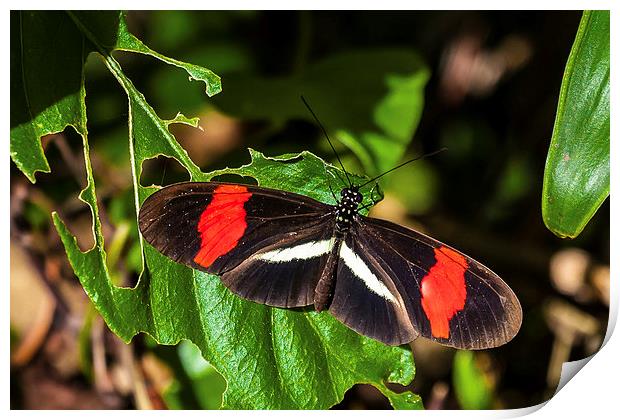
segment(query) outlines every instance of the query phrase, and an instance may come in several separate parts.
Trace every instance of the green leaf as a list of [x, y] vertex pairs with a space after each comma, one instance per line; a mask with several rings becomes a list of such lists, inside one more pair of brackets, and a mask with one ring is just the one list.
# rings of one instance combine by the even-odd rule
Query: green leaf
[[492, 389], [491, 385], [477, 365], [474, 352], [458, 350], [455, 355], [453, 369], [453, 382], [455, 393], [460, 405], [463, 409], [481, 410], [490, 408], [490, 404], [492, 400]]
[[[217, 278], [174, 263], [146, 244], [145, 253], [148, 268], [135, 289], [117, 288], [111, 283], [105, 261], [102, 236], [98, 227], [95, 248], [83, 254], [58, 216], [54, 214], [54, 222], [65, 245], [69, 259], [86, 291], [115, 333], [128, 342], [139, 331], [146, 331], [160, 343], [173, 344], [186, 337], [197, 344], [205, 357], [227, 379], [228, 387], [224, 396], [224, 408], [327, 408], [341, 400], [345, 391], [355, 383], [372, 383], [385, 393], [384, 381], [406, 384], [413, 379], [414, 367], [410, 351], [399, 347], [390, 347], [359, 335], [344, 326], [327, 313], [317, 313], [313, 311], [277, 309], [245, 301], [230, 293]], [[267, 158], [252, 150], [252, 163], [238, 169], [217, 171], [210, 174], [193, 174], [194, 179], [206, 179], [229, 173], [253, 177], [262, 185], [294, 191], [327, 201], [333, 200], [325, 184], [326, 171], [333, 180], [337, 169], [329, 166], [313, 155], [306, 152], [281, 158]], [[152, 143], [153, 149], [162, 140], [154, 129], [151, 133], [144, 126], [134, 141]], [[397, 406], [416, 406], [419, 401], [414, 395], [387, 393]], [[138, 186], [142, 196], [149, 189]], [[96, 202], [90, 201], [91, 208], [96, 212]]]
[[234, 75], [227, 77], [227, 94], [216, 98], [214, 102], [223, 112], [243, 119], [267, 119], [277, 123], [292, 119], [314, 120], [299, 98], [303, 94], [328, 130], [336, 133], [336, 137], [356, 154], [368, 174], [374, 174], [393, 168], [400, 160], [412, 138], [422, 113], [424, 98], [424, 88], [429, 78], [429, 71], [418, 56], [409, 50], [397, 49], [383, 49], [348, 52], [335, 55], [309, 66], [301, 73], [286, 77], [266, 79], [254, 76]]
[[85, 57], [91, 50], [84, 44], [82, 35], [65, 12], [10, 11], [11, 25], [10, 73], [11, 95], [10, 120], [10, 151], [12, 160], [31, 182], [35, 183], [35, 171], [50, 172], [49, 166], [42, 149], [40, 139], [44, 135], [63, 131], [67, 126], [72, 126], [83, 136], [86, 132], [86, 118], [83, 105], [83, 100], [85, 95], [82, 74]]
[[85, 139], [87, 133], [86, 122], [84, 76], [84, 63], [89, 53], [96, 52], [106, 58], [115, 49], [147, 54], [183, 69], [194, 79], [203, 81], [206, 85], [206, 91], [210, 96], [222, 90], [219, 77], [207, 69], [168, 58], [152, 51], [128, 32], [123, 14], [118, 12], [11, 11], [11, 50], [10, 71], [11, 75], [10, 150], [12, 160], [30, 181], [34, 183], [36, 171], [51, 172], [41, 145], [41, 136], [61, 132], [68, 126], [72, 126]]
[[[226, 378], [228, 386], [224, 398], [224, 408], [327, 408], [341, 400], [345, 391], [355, 383], [371, 383], [386, 393], [397, 407], [420, 407], [419, 399], [412, 394], [396, 394], [386, 391], [385, 381], [409, 384], [414, 374], [412, 355], [408, 349], [388, 346], [355, 333], [324, 312], [279, 309], [245, 301], [230, 293], [216, 277], [175, 264], [149, 246], [144, 246], [148, 269], [135, 290], [112, 286], [105, 263], [105, 253], [96, 251], [103, 245], [103, 238], [97, 233], [97, 247], [82, 254], [76, 242], [58, 216], [54, 214], [54, 220], [67, 251], [70, 261], [87, 292], [114, 332], [128, 342], [138, 331], [148, 332], [160, 343], [173, 344], [185, 338], [197, 344], [206, 359]], [[277, 158], [268, 158], [252, 150], [252, 163], [240, 168], [196, 175], [195, 179], [206, 179], [229, 173], [254, 177], [260, 185], [289, 190], [327, 201], [333, 200], [325, 184], [326, 170], [333, 180], [337, 170], [308, 152]], [[143, 128], [144, 136], [135, 137], [135, 142], [159, 143], [157, 131], [149, 132]], [[148, 189], [138, 186], [143, 193]]]
[[[386, 390], [385, 382], [408, 384], [413, 378], [415, 371], [411, 353], [407, 348], [391, 347], [357, 334], [334, 319], [330, 314], [311, 311], [276, 309], [242, 300], [228, 291], [216, 277], [174, 263], [146, 244], [142, 244], [145, 269], [136, 287], [132, 289], [114, 286], [107, 261], [84, 122], [82, 118], [87, 185], [79, 198], [89, 205], [93, 218], [94, 248], [83, 252], [77, 245], [77, 241], [57, 214], [53, 212], [53, 221], [65, 248], [69, 260], [85, 291], [112, 331], [128, 343], [138, 332], [145, 332], [161, 344], [175, 344], [184, 339], [194, 342], [205, 357], [228, 382], [222, 405], [227, 408], [328, 408], [342, 399], [346, 390], [356, 383], [370, 383], [387, 393], [397, 407], [417, 406], [419, 401], [412, 393], [394, 394]], [[107, 13], [82, 12], [68, 14], [84, 36], [81, 41], [92, 44], [125, 91], [129, 101], [129, 143], [136, 212], [143, 201], [157, 187], [143, 187], [139, 184], [144, 160], [163, 155], [176, 159], [187, 169], [192, 180], [207, 180], [220, 175], [231, 174], [252, 177], [261, 185], [302, 193], [323, 201], [333, 203], [328, 183], [337, 190], [342, 184], [343, 173], [307, 152], [271, 158], [251, 150], [251, 162], [241, 168], [202, 173], [167, 129], [172, 122], [196, 124], [195, 120], [180, 116], [171, 121], [162, 120], [123, 72], [118, 62], [106, 52], [117, 45], [122, 17]], [[79, 103], [81, 116], [85, 115], [83, 97]], [[361, 182], [362, 178], [351, 175], [355, 182]], [[114, 31], [106, 30], [106, 25], [112, 25]]]
[[610, 11], [584, 11], [566, 67], [562, 83], [555, 123], [544, 174], [542, 204], [543, 219], [547, 227], [558, 236], [574, 238], [578, 236], [609, 194], [610, 170], [610, 112], [609, 108], [610, 86]]
[[207, 69], [203, 67], [186, 63], [167, 57], [156, 52], [147, 47], [127, 30], [125, 21], [121, 20], [119, 27], [119, 35], [115, 49], [149, 55], [167, 63], [183, 69], [188, 73], [190, 80], [204, 81], [205, 85], [205, 91], [209, 97], [221, 92], [221, 82], [219, 76]]

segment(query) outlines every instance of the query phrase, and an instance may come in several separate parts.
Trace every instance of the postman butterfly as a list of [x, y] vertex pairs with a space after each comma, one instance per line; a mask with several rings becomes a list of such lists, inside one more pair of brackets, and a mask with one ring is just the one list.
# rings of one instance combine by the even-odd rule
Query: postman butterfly
[[139, 228], [146, 241], [167, 257], [194, 269], [217, 275], [226, 287], [241, 298], [274, 307], [295, 308], [313, 305], [317, 311], [326, 310], [346, 326], [363, 335], [390, 345], [410, 343], [420, 335], [444, 345], [462, 349], [487, 349], [505, 344], [516, 335], [521, 325], [522, 311], [516, 295], [502, 279], [485, 266], [464, 254], [428, 236], [391, 222], [364, 216], [360, 212], [362, 199], [361, 186], [350, 185], [341, 190], [334, 206], [300, 194], [253, 185], [219, 182], [184, 182], [162, 188], [146, 199], [139, 212]]

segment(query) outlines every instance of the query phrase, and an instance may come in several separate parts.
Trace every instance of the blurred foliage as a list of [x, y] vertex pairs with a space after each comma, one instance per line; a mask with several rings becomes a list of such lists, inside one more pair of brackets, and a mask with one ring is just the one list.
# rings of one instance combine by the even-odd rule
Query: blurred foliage
[[[433, 208], [434, 200], [437, 195], [438, 182], [436, 173], [432, 165], [424, 160], [421, 160], [414, 163], [409, 170], [400, 172], [396, 171], [387, 175], [382, 179], [381, 183], [385, 185], [385, 189], [395, 196], [404, 206], [409, 214], [413, 215], [426, 214]], [[411, 155], [405, 155], [405, 159], [411, 159], [417, 156]]]
[[[217, 371], [214, 367], [203, 358], [198, 348], [189, 341], [183, 341], [177, 347], [178, 356], [182, 367], [187, 377], [187, 381], [195, 398], [201, 409], [217, 409], [221, 407], [222, 403], [222, 397], [226, 388], [226, 381]], [[176, 377], [175, 380], [165, 392], [163, 396], [167, 403], [169, 408], [176, 409], [181, 409], [188, 408], [182, 398], [180, 394], [183, 390], [183, 385]]]
[[610, 168], [610, 11], [584, 11], [566, 67], [562, 83], [553, 133], [547, 159], [543, 184], [542, 211], [546, 226], [559, 237], [573, 238], [578, 236], [609, 194]]
[[[306, 149], [335, 163], [334, 155], [298, 97], [304, 94], [329, 131], [348, 171], [361, 174], [376, 174], [384, 156], [394, 163], [448, 146], [449, 151], [407, 166], [380, 180], [381, 188], [396, 203], [379, 216], [415, 226], [481, 260], [508, 281], [523, 303], [525, 319], [521, 333], [510, 344], [488, 352], [498, 363], [501, 380], [488, 396], [488, 407], [521, 407], [535, 405], [552, 395], [555, 384], [547, 382], [546, 373], [554, 337], [542, 315], [546, 297], [558, 293], [548, 282], [548, 259], [565, 245], [546, 230], [540, 217], [541, 181], [563, 72], [581, 15], [577, 12], [357, 12], [157, 11], [127, 13], [128, 27], [151, 48], [193, 64], [207, 67], [222, 77], [223, 92], [207, 101], [203, 84], [187, 82], [187, 72], [172, 70], [153, 55], [136, 55], [114, 48], [112, 69], [97, 53], [73, 61], [73, 43], [63, 31], [39, 44], [34, 38], [25, 39], [24, 48], [47, 47], [27, 56], [19, 70], [20, 51], [15, 41], [16, 19], [27, 33], [50, 33], [40, 12], [11, 13], [11, 75], [24, 71], [28, 81], [45, 85], [32, 99], [32, 107], [42, 110], [32, 125], [24, 119], [20, 80], [11, 79], [12, 206], [27, 180], [18, 174], [22, 169], [33, 182], [36, 170], [45, 170], [48, 158], [53, 174], [36, 174], [37, 186], [28, 185], [19, 216], [12, 215], [11, 233], [19, 232], [25, 243], [33, 243], [32, 260], [53, 274], [54, 262], [66, 261], [61, 244], [47, 214], [56, 209], [84, 248], [93, 242], [90, 208], [76, 201], [76, 189], [86, 186], [82, 145], [87, 112], [89, 151], [99, 207], [108, 260], [98, 274], [125, 286], [135, 286], [142, 267], [142, 249], [136, 223], [135, 185], [165, 184], [189, 178], [188, 170], [171, 159], [130, 160], [137, 145], [127, 143], [128, 127], [133, 139], [153, 135], [157, 145], [172, 130], [196, 165], [191, 174], [248, 164], [248, 147], [272, 157]], [[138, 361], [154, 351], [174, 372], [171, 384], [158, 394], [170, 408], [213, 407], [224, 399], [214, 363], [207, 367], [192, 344], [158, 345], [144, 333], [131, 341]], [[93, 368], [88, 353], [94, 351], [88, 311], [79, 318], [87, 320], [79, 336], [85, 378], [69, 376], [72, 393], [46, 394], [44, 378], [63, 378], [50, 361], [55, 333], [76, 321], [60, 323], [68, 315], [57, 310], [49, 342], [32, 365], [18, 372], [21, 389], [14, 393], [12, 372], [11, 404], [20, 407], [48, 407], [68, 395], [77, 396], [64, 407], [99, 407], [79, 392], [87, 389], [110, 397], [90, 380], [103, 374]], [[407, 387], [392, 384], [381, 390], [388, 395], [393, 390], [413, 392], [391, 395], [393, 407], [422, 395], [427, 407], [464, 408], [457, 384], [482, 380], [480, 364], [466, 357], [441, 349], [416, 352], [416, 380]], [[518, 71], [502, 73], [484, 95], [465, 87], [458, 98], [448, 100], [444, 80], [461, 80], [462, 75], [495, 74], [483, 66], [485, 58], [496, 56], [506, 39], [517, 37], [533, 52], [531, 60]], [[573, 243], [592, 255], [592, 261], [609, 264], [609, 207], [606, 203]], [[286, 187], [331, 201], [326, 182], [337, 185], [334, 167], [326, 179], [322, 161], [305, 154], [315, 165], [310, 178], [303, 172]], [[382, 52], [399, 67], [392, 73], [384, 62], [340, 69], [330, 86], [328, 73], [312, 80], [309, 70], [350, 57], [375, 57]], [[170, 294], [204, 281], [212, 295], [219, 293], [218, 282], [169, 271], [154, 278], [156, 288]], [[73, 304], [85, 295], [67, 264], [49, 283], [59, 299]], [[379, 394], [373, 401], [356, 386], [348, 390], [338, 408], [390, 407], [388, 399]], [[145, 313], [152, 304], [172, 310], [159, 316], [157, 330], [163, 332], [192, 308], [144, 299], [138, 304]], [[572, 303], [605, 323], [609, 312], [591, 294], [572, 298]], [[61, 103], [63, 121], [53, 121], [54, 109], [36, 101], [42, 95], [62, 94], [63, 85], [76, 87]], [[234, 93], [236, 83], [250, 80], [287, 91], [272, 92], [274, 101], [258, 96], [265, 86], [236, 91], [235, 101], [226, 102], [225, 95]], [[185, 124], [167, 124], [180, 112], [200, 116], [203, 132]], [[46, 12], [67, 32], [75, 33], [75, 18], [59, 12]], [[137, 292], [105, 283], [96, 298], [102, 308], [109, 288], [117, 297]], [[105, 346], [110, 374], [121, 360], [108, 334]], [[433, 390], [438, 382], [454, 384], [445, 400], [435, 404]], [[68, 122], [79, 128], [79, 136], [71, 130], [44, 140], [41, 152], [38, 136], [54, 130], [61, 131]], [[122, 401], [105, 402], [107, 408], [146, 407], [126, 395]], [[452, 54], [468, 52], [455, 73], [450, 74], [446, 65]], [[405, 114], [377, 114], [378, 104], [393, 104], [394, 99]], [[569, 356], [574, 359], [592, 354], [590, 349], [575, 343]], [[356, 79], [368, 84], [344, 98], [339, 95]], [[372, 149], [372, 139], [394, 135], [398, 141]], [[266, 158], [288, 175], [295, 162], [279, 162]], [[221, 315], [238, 327], [247, 320], [241, 316]], [[470, 405], [485, 405], [482, 394], [468, 396]], [[168, 331], [169, 344], [184, 336], [180, 330]], [[358, 350], [368, 364], [374, 361], [373, 351]], [[371, 95], [375, 101], [357, 109], [355, 103]], [[458, 50], [458, 42], [472, 39], [479, 43]], [[173, 148], [178, 160], [189, 163], [180, 148]], [[74, 155], [61, 151], [61, 139], [65, 139]], [[87, 91], [88, 108], [82, 108], [80, 92]], [[318, 94], [296, 88], [310, 83]], [[410, 353], [403, 350], [405, 366], [411, 367]], [[375, 72], [377, 79], [369, 82], [363, 71]], [[256, 348], [246, 348], [247, 359], [253, 359]], [[179, 284], [162, 281], [169, 276], [180, 279]], [[54, 59], [61, 45], [64, 62]], [[16, 159], [20, 147], [31, 154]], [[61, 297], [73, 287], [80, 294]], [[139, 187], [141, 200], [151, 190]], [[218, 178], [241, 180], [229, 173]], [[149, 155], [149, 143], [138, 154]], [[143, 275], [139, 287], [152, 280]], [[86, 72], [85, 86], [81, 86], [81, 72]], [[99, 259], [98, 250], [85, 258]], [[301, 191], [308, 177], [313, 184]], [[537, 348], [538, 357], [532, 357], [530, 349]], [[93, 22], [94, 12], [82, 21]], [[400, 131], [388, 131], [394, 122]], [[85, 38], [86, 52], [93, 48]], [[233, 118], [220, 119], [223, 111]], [[410, 95], [403, 102], [398, 93]]]
[[337, 138], [352, 150], [360, 160], [366, 173], [372, 176], [395, 167], [412, 138], [423, 109], [423, 90], [429, 76], [428, 70], [417, 56], [409, 50], [381, 49], [354, 51], [339, 54], [307, 66], [303, 72], [280, 78], [261, 78], [254, 76], [229, 76], [226, 94], [214, 99], [214, 104], [224, 113], [243, 119], [258, 119], [272, 121], [276, 123], [292, 119], [306, 119], [312, 122], [312, 117], [299, 100], [300, 93], [306, 97], [324, 125], [337, 133]]
[[460, 350], [455, 353], [453, 372], [453, 382], [456, 396], [462, 408], [467, 409], [478, 410], [489, 409], [492, 398], [493, 387], [477, 364], [475, 353], [470, 351], [464, 351]]
[[[336, 138], [350, 148], [361, 162], [366, 173], [375, 174], [388, 170], [397, 164], [412, 138], [422, 113], [424, 88], [429, 76], [429, 71], [416, 54], [407, 49], [369, 49], [338, 54], [305, 67], [304, 72], [278, 78], [263, 78], [251, 73], [233, 73], [225, 78], [227, 85], [226, 94], [217, 96], [213, 102], [217, 109], [235, 118], [267, 121], [277, 126], [291, 119], [303, 119], [313, 122], [312, 116], [300, 101], [300, 95], [304, 95], [328, 130], [336, 134]], [[166, 105], [164, 109], [173, 108], [171, 101], [183, 80], [172, 74], [164, 73], [157, 78], [160, 102]], [[183, 95], [180, 104], [190, 108], [199, 106], [201, 99]]]

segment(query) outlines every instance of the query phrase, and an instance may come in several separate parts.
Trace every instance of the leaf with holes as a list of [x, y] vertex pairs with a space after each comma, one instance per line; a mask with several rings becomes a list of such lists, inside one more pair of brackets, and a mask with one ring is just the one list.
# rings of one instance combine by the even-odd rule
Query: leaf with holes
[[[88, 54], [95, 53], [107, 58], [114, 50], [120, 50], [150, 55], [165, 62], [184, 69], [192, 79], [204, 81], [208, 95], [214, 95], [221, 90], [220, 78], [208, 69], [168, 58], [149, 49], [128, 31], [123, 14], [115, 11], [100, 12], [24, 11], [11, 11], [11, 45], [10, 74], [11, 96], [10, 119], [10, 151], [12, 160], [33, 184], [37, 170], [49, 173], [50, 169], [39, 139], [48, 134], [61, 132], [70, 125], [85, 139], [87, 133], [84, 80], [84, 64]], [[113, 67], [116, 60], [106, 60], [106, 64]]]
[[[409, 392], [397, 394], [387, 389], [386, 382], [408, 383], [413, 379], [414, 367], [410, 351], [399, 347], [390, 347], [357, 334], [340, 323], [327, 313], [303, 310], [299, 311], [274, 308], [241, 300], [226, 289], [216, 277], [175, 264], [149, 246], [145, 246], [147, 270], [134, 290], [115, 287], [104, 275], [92, 276], [94, 260], [98, 254], [94, 249], [83, 254], [61, 220], [55, 215], [55, 222], [72, 263], [86, 290], [112, 330], [127, 341], [139, 331], [149, 332], [159, 343], [173, 344], [186, 337], [198, 345], [204, 356], [226, 378], [228, 386], [224, 398], [224, 407], [245, 409], [256, 408], [328, 408], [343, 398], [345, 391], [355, 383], [371, 383], [383, 392], [396, 408], [421, 408], [420, 398]], [[260, 185], [302, 193], [324, 201], [332, 199], [325, 179], [333, 179], [336, 170], [308, 152], [276, 158], [268, 158], [252, 150], [252, 162], [240, 168], [218, 171], [208, 174], [192, 174], [192, 180], [207, 180], [219, 175], [234, 174], [254, 177]], [[137, 136], [135, 142], [160, 142], [161, 138]], [[145, 197], [150, 189], [137, 185], [141, 196]], [[97, 264], [102, 273], [108, 273], [101, 259]], [[354, 183], [362, 179], [355, 177]]]
[[[36, 170], [49, 170], [40, 143], [40, 136], [73, 125], [83, 137], [87, 185], [79, 196], [92, 210], [95, 247], [83, 252], [58, 214], [53, 213], [53, 220], [74, 270], [89, 297], [112, 331], [128, 343], [138, 332], [145, 332], [163, 344], [175, 344], [184, 338], [196, 343], [202, 354], [227, 380], [222, 406], [229, 408], [327, 408], [342, 400], [346, 390], [356, 383], [370, 383], [382, 391], [396, 408], [421, 408], [420, 398], [409, 392], [397, 394], [387, 388], [387, 381], [407, 385], [413, 378], [415, 369], [409, 349], [387, 346], [354, 333], [326, 313], [277, 309], [244, 301], [230, 293], [217, 278], [176, 264], [144, 244], [144, 269], [137, 287], [131, 289], [114, 286], [108, 269], [86, 132], [84, 73], [84, 58], [91, 52], [98, 53], [127, 94], [129, 111], [129, 142], [136, 210], [155, 187], [142, 187], [139, 182], [144, 161], [159, 155], [171, 156], [185, 167], [193, 180], [208, 180], [218, 175], [231, 174], [252, 177], [261, 185], [302, 193], [324, 201], [331, 200], [328, 183], [337, 183], [339, 171], [308, 152], [271, 159], [251, 150], [251, 163], [238, 169], [228, 169], [207, 174], [201, 173], [168, 130], [170, 123], [197, 124], [196, 120], [180, 115], [170, 122], [159, 118], [110, 53], [117, 48], [147, 54], [187, 70], [191, 77], [205, 81], [209, 95], [219, 91], [219, 78], [207, 70], [164, 57], [150, 50], [126, 31], [123, 15], [113, 12], [13, 12], [12, 20], [20, 30], [12, 30], [12, 46], [18, 46], [18, 63], [11, 73], [23, 77], [11, 80], [12, 90], [11, 149], [13, 161], [34, 182]], [[43, 56], [49, 65], [33, 67], [34, 49], [43, 46], [47, 49]], [[67, 61], [66, 74], [60, 76], [63, 60]]]

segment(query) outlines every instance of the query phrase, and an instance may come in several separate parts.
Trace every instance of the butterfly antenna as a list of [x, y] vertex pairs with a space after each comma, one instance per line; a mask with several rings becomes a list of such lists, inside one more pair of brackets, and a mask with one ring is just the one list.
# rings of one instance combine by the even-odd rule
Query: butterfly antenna
[[312, 115], [315, 120], [323, 132], [329, 143], [342, 169], [345, 174], [349, 187], [352, 187], [353, 185], [343, 164], [330, 139], [326, 130], [316, 115], [313, 111], [303, 95], [301, 95], [301, 99], [306, 107]]
[[391, 172], [417, 160], [429, 157], [448, 150], [448, 149], [444, 147], [444, 148], [441, 149], [436, 151], [425, 154], [409, 160], [383, 173], [375, 177], [363, 184], [357, 188], [361, 188], [370, 183], [378, 179]]

